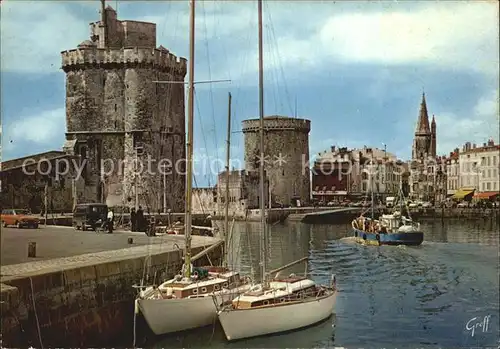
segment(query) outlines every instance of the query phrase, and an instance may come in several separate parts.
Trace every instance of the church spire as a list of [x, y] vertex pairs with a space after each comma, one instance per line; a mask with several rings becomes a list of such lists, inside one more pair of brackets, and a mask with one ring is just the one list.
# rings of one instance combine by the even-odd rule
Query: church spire
[[425, 134], [426, 134], [430, 133], [429, 120], [426, 102], [425, 97], [425, 91], [422, 95], [422, 99], [420, 109], [418, 120], [417, 124], [416, 133]]

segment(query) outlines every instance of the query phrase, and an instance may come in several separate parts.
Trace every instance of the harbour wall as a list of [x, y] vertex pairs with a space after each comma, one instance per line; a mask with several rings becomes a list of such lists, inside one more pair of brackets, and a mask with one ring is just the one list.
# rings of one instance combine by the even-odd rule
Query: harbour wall
[[[182, 251], [172, 246], [149, 245], [64, 258], [6, 266], [2, 267], [1, 290], [1, 310], [2, 346], [7, 347], [96, 347], [121, 345], [128, 347], [132, 345], [134, 329], [134, 300], [137, 294], [134, 284], [139, 284], [144, 277], [146, 283], [158, 283], [165, 278], [171, 277], [180, 272], [182, 265]], [[208, 265], [210, 260], [214, 265], [221, 260], [221, 249], [217, 248], [195, 262], [194, 265]], [[193, 255], [214, 243], [215, 239], [211, 238], [193, 236]]]

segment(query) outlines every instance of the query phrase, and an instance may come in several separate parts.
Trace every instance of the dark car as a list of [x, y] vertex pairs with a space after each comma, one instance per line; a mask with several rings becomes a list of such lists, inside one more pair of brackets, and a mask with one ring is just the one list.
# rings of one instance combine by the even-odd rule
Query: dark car
[[97, 224], [102, 224], [98, 222], [106, 222], [108, 210], [108, 206], [106, 204], [94, 203], [89, 203], [85, 204], [80, 204], [76, 206], [73, 215], [73, 221], [72, 225], [78, 230], [81, 229], [84, 231], [90, 228], [93, 230], [95, 230]]

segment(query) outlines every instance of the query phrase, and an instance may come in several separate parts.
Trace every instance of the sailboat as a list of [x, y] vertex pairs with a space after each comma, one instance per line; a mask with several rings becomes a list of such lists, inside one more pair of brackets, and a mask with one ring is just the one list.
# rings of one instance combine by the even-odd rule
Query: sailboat
[[[293, 330], [309, 326], [322, 321], [330, 317], [334, 310], [337, 292], [335, 276], [333, 275], [329, 286], [317, 285], [313, 280], [293, 274], [279, 279], [278, 274], [271, 280], [268, 275], [277, 273], [301, 262], [307, 262], [308, 258], [306, 257], [277, 269], [267, 272], [267, 256], [268, 240], [266, 230], [266, 218], [264, 180], [264, 161], [260, 161], [260, 202], [261, 224], [260, 257], [262, 262], [261, 283], [254, 286], [248, 291], [238, 296], [230, 303], [221, 307], [218, 313], [219, 319], [228, 340], [235, 340]], [[259, 98], [260, 120], [260, 147], [261, 159], [264, 159], [264, 115], [263, 92], [262, 0], [258, 0], [259, 30]]]
[[[135, 302], [137, 312], [141, 312], [152, 331], [157, 335], [176, 332], [205, 326], [213, 324], [216, 317], [217, 305], [230, 301], [238, 294], [249, 289], [251, 284], [249, 278], [244, 278], [237, 272], [231, 271], [227, 266], [227, 262], [221, 267], [204, 267], [194, 268], [192, 262], [219, 246], [220, 243], [206, 249], [195, 256], [191, 256], [191, 239], [192, 221], [191, 210], [192, 194], [193, 152], [194, 75], [194, 32], [195, 0], [190, 0], [190, 39], [188, 97], [188, 125], [186, 203], [186, 212], [184, 262], [181, 274], [177, 275], [173, 278], [164, 282], [158, 286], [140, 287], [139, 294]], [[223, 241], [227, 246], [226, 237]], [[228, 252], [224, 248], [225, 256]], [[228, 232], [223, 233], [227, 237]]]
[[395, 210], [390, 214], [382, 214], [379, 219], [375, 219], [374, 210], [373, 183], [373, 173], [370, 174], [371, 183], [370, 187], [371, 193], [371, 217], [364, 217], [363, 213], [358, 217], [352, 221], [353, 234], [357, 243], [372, 245], [400, 245], [417, 246], [423, 243], [424, 235], [420, 228], [420, 223], [416, 222], [410, 217], [408, 207], [406, 207], [408, 213], [408, 217], [403, 215], [403, 210], [406, 205], [401, 178], [398, 192], [397, 201], [399, 201], [399, 211]]

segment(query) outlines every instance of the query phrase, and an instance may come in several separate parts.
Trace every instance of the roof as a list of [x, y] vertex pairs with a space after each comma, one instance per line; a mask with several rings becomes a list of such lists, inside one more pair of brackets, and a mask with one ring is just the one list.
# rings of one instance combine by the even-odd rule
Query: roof
[[470, 153], [476, 153], [492, 151], [499, 151], [500, 153], [500, 144], [496, 144], [498, 145], [492, 145], [473, 148], [460, 152], [460, 155], [464, 155]]
[[34, 160], [30, 163], [36, 163], [44, 159], [51, 160], [58, 158], [69, 156], [69, 155], [62, 151], [49, 151], [44, 153], [35, 154], [24, 157], [19, 158], [1, 162], [1, 172], [9, 171], [14, 169], [21, 168], [25, 162], [25, 161], [30, 160]]

